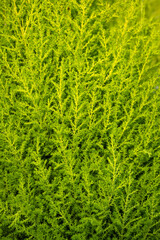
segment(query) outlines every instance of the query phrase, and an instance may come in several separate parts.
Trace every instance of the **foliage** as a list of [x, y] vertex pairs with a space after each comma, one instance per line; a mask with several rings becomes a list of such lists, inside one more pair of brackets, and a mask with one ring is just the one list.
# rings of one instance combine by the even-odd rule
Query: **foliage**
[[[47, 240], [56, 239], [87, 240], [112, 239], [131, 240], [148, 239], [156, 240], [160, 239], [160, 130], [159, 124], [160, 116], [160, 102], [159, 33], [159, 19], [154, 16], [150, 2], [138, 0], [67, 0], [2, 0], [0, 11], [0, 134], [0, 237], [4, 240], [12, 239], [16, 240], [25, 239]], [[152, 10], [152, 18], [147, 18]]]

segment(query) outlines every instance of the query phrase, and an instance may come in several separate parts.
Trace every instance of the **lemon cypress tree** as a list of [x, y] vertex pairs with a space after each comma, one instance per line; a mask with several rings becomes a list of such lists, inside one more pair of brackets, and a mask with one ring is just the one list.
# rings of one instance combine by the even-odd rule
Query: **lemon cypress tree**
[[159, 90], [160, 86], [159, 53], [159, 20], [155, 15], [153, 5], [148, 0], [71, 0], [67, 1], [63, 0], [56, 1], [52, 0], [2, 0], [0, 11], [0, 130], [0, 179], [0, 236], [2, 240], [13, 239], [35, 239], [39, 240], [48, 239], [70, 239], [74, 240], [83, 239], [150, 239], [155, 240], [160, 238], [159, 204], [160, 136], [159, 122], [160, 118], [160, 98]]

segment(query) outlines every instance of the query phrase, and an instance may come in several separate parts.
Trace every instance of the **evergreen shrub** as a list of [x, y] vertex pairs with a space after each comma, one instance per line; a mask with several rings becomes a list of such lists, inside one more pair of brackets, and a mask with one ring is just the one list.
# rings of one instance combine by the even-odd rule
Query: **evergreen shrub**
[[6, 0], [1, 0], [0, 13], [0, 239], [5, 240], [66, 240], [117, 240], [160, 240], [160, 91], [160, 44], [159, 19], [153, 10], [151, 2], [143, 0]]

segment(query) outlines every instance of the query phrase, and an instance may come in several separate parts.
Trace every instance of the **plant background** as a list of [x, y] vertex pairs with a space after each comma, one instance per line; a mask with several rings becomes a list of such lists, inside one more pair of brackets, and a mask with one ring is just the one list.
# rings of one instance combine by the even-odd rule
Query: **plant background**
[[36, 240], [65, 239], [77, 240], [82, 239], [145, 239], [158, 240], [160, 236], [160, 140], [160, 95], [159, 91], [160, 83], [159, 56], [160, 45], [159, 38], [159, 17], [160, 9], [157, 1], [126, 0], [122, 1], [84, 0], [57, 1], [49, 0], [3, 0], [0, 9], [0, 188], [0, 236], [2, 240], [38, 239]]

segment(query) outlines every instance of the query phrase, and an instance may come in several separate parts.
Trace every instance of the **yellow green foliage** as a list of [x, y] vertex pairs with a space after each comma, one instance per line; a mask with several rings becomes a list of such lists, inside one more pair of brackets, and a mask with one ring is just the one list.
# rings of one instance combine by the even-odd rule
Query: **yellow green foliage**
[[19, 240], [23, 239], [44, 240], [102, 240], [160, 240], [160, 93], [160, 16], [160, 8], [155, 0], [22, 0], [1, 0], [0, 9], [0, 240]]

